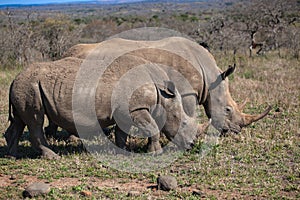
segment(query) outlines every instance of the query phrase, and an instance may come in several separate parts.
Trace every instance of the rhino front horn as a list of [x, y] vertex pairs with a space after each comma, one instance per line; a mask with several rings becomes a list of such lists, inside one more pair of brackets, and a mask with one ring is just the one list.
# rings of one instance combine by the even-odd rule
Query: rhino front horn
[[263, 118], [271, 111], [272, 107], [273, 106], [269, 106], [265, 111], [260, 114], [256, 115], [243, 114], [244, 122], [244, 126], [246, 126]]

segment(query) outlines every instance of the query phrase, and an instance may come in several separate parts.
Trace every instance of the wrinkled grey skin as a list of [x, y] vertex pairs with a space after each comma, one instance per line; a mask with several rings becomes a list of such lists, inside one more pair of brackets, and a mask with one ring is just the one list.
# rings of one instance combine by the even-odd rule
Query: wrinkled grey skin
[[[190, 148], [193, 142], [196, 138], [197, 125], [194, 118], [189, 117], [183, 110], [181, 97], [176, 88], [167, 75], [161, 68], [146, 61], [131, 55], [124, 55], [116, 60], [107, 69], [99, 80], [95, 100], [95, 104], [97, 119], [101, 127], [106, 127], [113, 124], [118, 120], [116, 131], [116, 142], [119, 147], [124, 148], [127, 136], [126, 131], [133, 125], [139, 128], [142, 132], [144, 136], [149, 137], [148, 144], [148, 149], [157, 153], [161, 152], [161, 147], [159, 143], [159, 133], [161, 129], [166, 136], [181, 148]], [[26, 125], [29, 128], [31, 145], [45, 157], [51, 159], [59, 157], [48, 146], [43, 130], [44, 114], [55, 124], [72, 133], [77, 133], [73, 118], [72, 97], [73, 86], [77, 72], [83, 60], [76, 58], [66, 58], [61, 60], [49, 63], [39, 63], [28, 68], [18, 75], [11, 85], [9, 97], [10, 105], [10, 125], [6, 131], [5, 136], [8, 147], [8, 155], [17, 157], [17, 148], [19, 139]], [[111, 102], [113, 90], [121, 76], [128, 72], [132, 67], [147, 64], [137, 72], [145, 83], [128, 94], [131, 100], [127, 106], [121, 101], [117, 101], [111, 106]], [[127, 79], [127, 82], [120, 84], [126, 88], [131, 88], [138, 84], [135, 79]], [[86, 125], [84, 120], [79, 122], [82, 126]], [[116, 94], [121, 98], [123, 94]], [[121, 67], [118, 63], [124, 63]], [[126, 93], [129, 91], [120, 90]], [[159, 123], [164, 120], [166, 123]], [[125, 126], [121, 124], [124, 122]]]

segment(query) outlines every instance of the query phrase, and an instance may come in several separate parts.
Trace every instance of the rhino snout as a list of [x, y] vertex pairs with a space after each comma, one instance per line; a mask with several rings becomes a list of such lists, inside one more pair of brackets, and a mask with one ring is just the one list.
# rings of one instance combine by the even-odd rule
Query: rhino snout
[[185, 149], [190, 150], [194, 147], [195, 143], [194, 139], [193, 141], [191, 141], [186, 144]]
[[188, 150], [192, 149], [194, 145], [197, 138], [197, 134], [195, 130], [188, 130], [190, 131], [185, 131], [181, 133], [180, 134], [180, 140], [177, 145], [186, 150]]
[[232, 132], [236, 134], [240, 133], [242, 128], [241, 125], [235, 124], [228, 120], [226, 120], [227, 123], [223, 126], [221, 130], [221, 134], [226, 134]]
[[171, 141], [179, 147], [179, 149], [185, 150], [189, 150], [193, 148], [194, 144], [194, 140], [190, 138], [186, 137], [188, 136], [181, 135], [180, 137], [176, 137]]

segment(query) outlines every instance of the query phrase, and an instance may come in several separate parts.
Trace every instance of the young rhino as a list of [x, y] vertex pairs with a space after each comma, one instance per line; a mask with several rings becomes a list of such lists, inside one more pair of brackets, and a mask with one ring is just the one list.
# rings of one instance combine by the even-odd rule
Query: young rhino
[[[128, 131], [132, 125], [137, 126], [142, 132], [144, 137], [148, 137], [148, 151], [160, 152], [159, 135], [160, 129], [171, 140], [181, 148], [190, 148], [197, 135], [198, 126], [194, 119], [186, 115], [183, 110], [181, 97], [174, 84], [159, 66], [133, 56], [128, 55], [119, 57], [104, 72], [97, 80], [97, 89], [90, 88], [81, 81], [77, 87], [77, 91], [74, 85], [81, 65], [83, 61], [77, 58], [67, 58], [49, 63], [41, 63], [28, 68], [18, 75], [11, 85], [9, 97], [9, 115], [10, 125], [6, 131], [5, 136], [8, 147], [8, 155], [16, 157], [19, 139], [25, 127], [29, 128], [31, 145], [45, 157], [51, 159], [59, 157], [49, 147], [43, 131], [44, 115], [56, 124], [69, 132], [84, 136], [97, 125], [103, 128], [116, 123], [116, 142], [119, 147], [124, 148]], [[96, 122], [86, 115], [89, 111], [88, 107], [90, 102], [94, 102], [94, 109]], [[130, 71], [134, 71], [133, 77], [126, 77]], [[94, 75], [99, 72], [88, 71]], [[137, 69], [132, 70], [135, 66], [141, 66]], [[97, 65], [94, 69], [100, 69]], [[122, 62], [122, 67], [118, 64]], [[75, 103], [77, 100], [77, 108]]]

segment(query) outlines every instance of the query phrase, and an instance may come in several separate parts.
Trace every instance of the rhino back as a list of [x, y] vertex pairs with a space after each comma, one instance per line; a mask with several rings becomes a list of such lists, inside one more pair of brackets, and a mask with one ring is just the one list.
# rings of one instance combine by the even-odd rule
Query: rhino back
[[[208, 85], [215, 81], [220, 71], [212, 55], [205, 48], [190, 40], [180, 37], [170, 37], [156, 41], [138, 41], [116, 38], [108, 40], [103, 43], [93, 44], [85, 44], [82, 46], [74, 46], [74, 49], [78, 49], [77, 53], [72, 54], [72, 56], [82, 58], [82, 54], [86, 56], [94, 50], [101, 49], [101, 51], [105, 51], [107, 55], [113, 54], [116, 49], [124, 54], [129, 54], [137, 56], [154, 63], [159, 63], [171, 67], [185, 78], [193, 88], [192, 91], [184, 87], [180, 84], [176, 85], [180, 93], [184, 92], [188, 93], [195, 92], [199, 98], [206, 98], [205, 90], [207, 89], [204, 84]], [[174, 76], [174, 71], [170, 70], [168, 72], [171, 76], [174, 82], [180, 83], [182, 82], [178, 76]]]
[[[215, 60], [209, 51], [195, 42], [182, 37], [169, 37], [164, 39], [155, 41], [142, 41], [128, 40], [120, 38], [114, 38], [101, 43], [89, 44], [82, 44], [76, 45], [72, 47], [67, 51], [66, 56], [76, 57], [83, 59], [87, 57], [93, 50], [100, 48], [106, 51], [106, 54], [113, 54], [114, 51], [119, 50], [124, 53], [139, 50], [145, 48], [151, 48], [159, 50], [164, 50], [177, 55], [187, 60], [191, 65], [197, 69], [201, 75], [201, 68], [205, 71], [205, 75], [207, 75], [210, 83], [211, 76], [215, 76], [216, 72], [218, 74], [220, 70], [217, 66]], [[162, 54], [156, 53], [156, 58], [161, 58], [167, 54]], [[145, 54], [142, 57], [146, 58], [149, 55]], [[163, 60], [167, 60], [168, 55], [165, 59]], [[151, 54], [149, 58], [150, 60]]]
[[135, 55], [143, 58], [149, 61], [154, 63], [158, 63], [164, 66], [164, 70], [175, 84], [178, 90], [182, 95], [189, 94], [193, 94], [201, 96], [203, 91], [204, 83], [203, 78], [202, 71], [198, 71], [189, 61], [182, 57], [169, 51], [161, 49], [149, 48], [145, 48], [130, 52], [129, 54]]
[[69, 49], [64, 53], [63, 57], [73, 57], [77, 58], [84, 59], [88, 56], [91, 51], [95, 49], [95, 48], [98, 44], [96, 43], [94, 44], [78, 44], [74, 46]]

